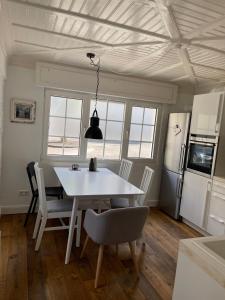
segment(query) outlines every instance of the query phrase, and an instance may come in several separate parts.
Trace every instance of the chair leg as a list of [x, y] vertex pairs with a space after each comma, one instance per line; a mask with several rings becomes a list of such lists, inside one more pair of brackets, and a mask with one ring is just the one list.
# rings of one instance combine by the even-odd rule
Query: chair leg
[[35, 211], [38, 198], [38, 196], [36, 197], [35, 198], [32, 210], [32, 215]]
[[82, 250], [81, 253], [80, 258], [83, 258], [84, 254], [85, 251], [89, 240], [89, 238], [87, 234]]
[[32, 238], [35, 239], [36, 239], [37, 235], [41, 220], [41, 211], [39, 210], [37, 214], [35, 225], [33, 234]]
[[24, 227], [27, 225], [28, 219], [31, 212], [35, 197], [33, 195], [30, 203], [29, 208], [27, 212], [24, 224]]
[[103, 257], [104, 245], [100, 245], [99, 247], [98, 258], [96, 271], [95, 284], [95, 288], [99, 287], [98, 286], [99, 277], [102, 263]]
[[39, 249], [42, 238], [44, 231], [46, 225], [47, 219], [46, 217], [42, 217], [42, 219], [38, 235], [35, 247], [35, 251], [38, 251]]
[[136, 272], [138, 277], [139, 277], [139, 270], [137, 261], [135, 251], [135, 244], [131, 242], [129, 242], [130, 251], [131, 253], [132, 259], [134, 263], [135, 269]]
[[82, 211], [78, 211], [77, 220], [76, 236], [76, 247], [80, 247], [80, 241], [81, 229], [82, 215]]

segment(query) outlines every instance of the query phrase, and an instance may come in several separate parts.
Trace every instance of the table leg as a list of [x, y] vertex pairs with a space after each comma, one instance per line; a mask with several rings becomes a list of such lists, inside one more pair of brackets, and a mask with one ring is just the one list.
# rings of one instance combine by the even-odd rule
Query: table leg
[[69, 231], [68, 239], [67, 244], [66, 255], [65, 260], [65, 264], [68, 264], [70, 259], [71, 250], [72, 246], [74, 233], [74, 229], [76, 221], [78, 208], [78, 202], [79, 202], [77, 198], [75, 197], [74, 197], [72, 210], [70, 222]]

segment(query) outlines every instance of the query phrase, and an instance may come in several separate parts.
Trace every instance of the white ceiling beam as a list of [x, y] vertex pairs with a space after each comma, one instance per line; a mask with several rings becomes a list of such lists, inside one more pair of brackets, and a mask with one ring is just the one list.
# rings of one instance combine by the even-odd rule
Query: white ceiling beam
[[195, 67], [195, 66], [198, 67], [205, 68], [210, 70], [219, 72], [224, 74], [225, 76], [225, 69], [217, 68], [212, 66], [200, 64], [198, 63], [193, 63], [192, 61], [191, 65]]
[[[174, 16], [173, 11], [171, 6], [167, 6], [166, 1], [164, 0], [155, 0], [156, 3], [164, 24], [171, 38], [171, 39], [175, 40], [180, 41], [182, 37]], [[189, 55], [186, 49], [182, 49], [184, 48], [178, 46], [178, 54], [180, 59], [183, 64], [184, 68], [186, 72], [189, 76], [192, 83], [196, 84], [196, 80], [194, 71], [190, 63], [190, 60]]]
[[224, 23], [225, 23], [225, 16], [223, 15], [209, 23], [205, 23], [203, 24], [199, 27], [186, 35], [185, 38], [190, 39], [194, 39], [192, 38], [198, 37], [198, 36], [210, 31]]
[[[225, 55], [225, 51], [217, 48], [217, 49], [215, 48], [200, 44], [194, 43], [189, 44], [192, 46], [190, 47], [194, 47], [196, 48], [205, 50], [214, 52], [218, 54]], [[188, 45], [185, 46], [188, 47]]]
[[220, 35], [222, 36], [209, 36], [192, 38], [189, 40], [192, 44], [192, 42], [197, 42], [195, 41], [199, 42], [204, 41], [202, 42], [207, 41], [205, 42], [210, 41], [217, 41], [221, 40], [224, 41], [225, 39], [225, 35]]
[[[87, 49], [89, 46], [89, 48], [93, 47], [101, 49], [106, 48], [122, 48], [131, 47], [148, 46], [160, 44], [161, 44], [165, 43], [161, 41], [148, 41], [144, 42], [128, 43], [113, 44], [102, 42], [97, 41], [85, 38], [69, 35], [62, 33], [47, 30], [31, 26], [14, 23], [13, 22], [11, 26], [21, 28], [44, 33], [57, 36], [64, 38], [76, 40], [91, 44], [92, 45], [87, 46]], [[57, 48], [53, 50], [65, 50], [67, 49], [63, 49]], [[99, 47], [99, 46], [103, 46], [104, 47]]]
[[39, 4], [32, 2], [23, 2], [16, 0], [8, 0], [5, 2], [15, 4], [26, 7], [34, 8], [45, 11], [51, 14], [61, 15], [74, 18], [83, 20], [89, 22], [93, 24], [99, 24], [112, 28], [114, 28], [130, 32], [160, 39], [164, 40], [168, 40], [170, 39], [168, 36], [156, 33], [157, 32], [150, 32], [150, 31], [134, 27], [123, 24], [110, 21], [105, 19], [101, 19], [93, 16], [72, 11], [67, 11], [60, 8], [57, 8], [49, 6]]
[[106, 47], [111, 47], [111, 44], [98, 41], [92, 40], [93, 39], [84, 38], [76, 36], [74, 36], [58, 32], [51, 31], [46, 29], [43, 29], [27, 25], [24, 25], [16, 23], [12, 23], [13, 28], [14, 27], [31, 30], [34, 31], [40, 32], [53, 35], [60, 37], [65, 38], [72, 40], [78, 40], [84, 42], [93, 44], [98, 45], [100, 45]]
[[169, 81], [174, 82], [179, 81], [185, 79], [189, 79], [189, 75], [185, 74], [187, 75], [180, 76], [175, 78]]
[[186, 72], [190, 77], [192, 82], [195, 83], [196, 83], [196, 80], [194, 71], [192, 66], [191, 63], [188, 53], [186, 49], [181, 48], [180, 50], [179, 48], [179, 56], [181, 59], [181, 60], [183, 63], [184, 68]]
[[[15, 43], [25, 45], [31, 46], [36, 48], [40, 48], [44, 50], [34, 50], [30, 52], [35, 52], [37, 53], [39, 51], [43, 53], [44, 52], [54, 51], [56, 52], [60, 52], [77, 51], [75, 50], [82, 51], [84, 49], [89, 49], [93, 47], [87, 46], [70, 47], [64, 48], [60, 47], [54, 47], [46, 45], [29, 42], [18, 40], [14, 40]], [[95, 48], [102, 49], [106, 49], [99, 46], [95, 46]]]
[[[151, 62], [151, 60], [152, 58], [168, 51], [174, 47], [172, 44], [168, 43], [163, 46], [164, 47], [159, 48], [152, 52], [147, 55], [144, 56], [140, 58], [130, 62], [129, 65], [123, 68], [122, 67], [122, 71], [129, 71], [134, 69], [137, 68], [141, 71], [147, 68], [149, 68], [152, 66], [146, 66], [147, 63]], [[154, 61], [153, 64], [155, 64]], [[144, 63], [144, 67], [143, 65]]]

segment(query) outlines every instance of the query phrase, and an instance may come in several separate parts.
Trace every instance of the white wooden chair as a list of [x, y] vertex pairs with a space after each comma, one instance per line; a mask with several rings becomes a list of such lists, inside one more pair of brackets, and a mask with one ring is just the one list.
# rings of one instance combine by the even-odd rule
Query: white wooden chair
[[133, 163], [134, 162], [124, 159], [122, 159], [118, 175], [124, 179], [128, 181], [131, 171]]
[[[43, 169], [39, 167], [38, 163], [35, 163], [35, 172], [37, 180], [38, 191], [39, 195], [39, 208], [37, 216], [34, 230], [33, 235], [33, 239], [37, 239], [35, 247], [35, 251], [39, 250], [40, 245], [44, 231], [59, 230], [65, 229], [69, 229], [69, 226], [65, 225], [65, 224], [61, 218], [70, 218], [71, 214], [73, 201], [69, 199], [54, 200], [50, 200], [46, 201], [46, 195], [45, 191], [44, 178]], [[80, 235], [81, 227], [81, 214], [83, 213], [79, 210], [77, 217], [77, 221], [75, 226], [76, 230], [76, 245], [79, 246]], [[62, 226], [50, 227], [46, 227], [47, 219], [53, 219], [55, 218], [59, 218]]]
[[[146, 196], [149, 189], [151, 185], [153, 176], [154, 170], [149, 167], [146, 166], [144, 170], [144, 171], [140, 186], [140, 189], [145, 192], [145, 193], [146, 194], [137, 196], [135, 203], [135, 206], [142, 206], [146, 205]], [[117, 199], [111, 199], [111, 208], [120, 208], [127, 207], [129, 206], [129, 202], [128, 199], [124, 198], [119, 198]]]

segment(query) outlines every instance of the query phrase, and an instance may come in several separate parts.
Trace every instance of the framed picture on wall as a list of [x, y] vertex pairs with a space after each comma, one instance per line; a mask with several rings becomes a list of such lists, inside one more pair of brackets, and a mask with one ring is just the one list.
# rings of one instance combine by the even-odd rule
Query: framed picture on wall
[[34, 123], [35, 119], [36, 107], [36, 101], [30, 100], [25, 100], [13, 98], [11, 101], [11, 122], [24, 123]]

